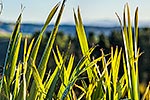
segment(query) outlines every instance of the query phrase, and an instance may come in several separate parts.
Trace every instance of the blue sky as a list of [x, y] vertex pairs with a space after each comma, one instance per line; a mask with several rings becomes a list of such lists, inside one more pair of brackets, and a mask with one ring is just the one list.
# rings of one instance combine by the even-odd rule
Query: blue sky
[[[142, 21], [150, 21], [150, 11], [149, 13], [150, 7], [150, 0], [67, 0], [66, 6], [62, 19], [62, 23], [73, 23], [73, 8], [77, 9], [78, 5], [80, 7], [83, 19], [83, 20], [85, 23], [92, 22], [97, 22], [101, 20], [114, 20], [116, 21], [117, 19], [114, 13], [117, 12], [121, 17], [124, 5], [125, 4], [128, 2], [128, 5], [129, 3], [131, 9], [131, 13], [132, 17], [133, 17], [135, 9], [138, 5], [139, 9], [139, 20]], [[0, 21], [15, 22], [16, 19], [20, 12], [21, 5], [22, 3], [25, 7], [23, 14], [23, 22], [40, 23], [44, 23], [45, 20], [49, 12], [54, 5], [61, 0], [2, 0], [3, 2], [4, 8], [2, 14], [1, 16], [0, 14]]]

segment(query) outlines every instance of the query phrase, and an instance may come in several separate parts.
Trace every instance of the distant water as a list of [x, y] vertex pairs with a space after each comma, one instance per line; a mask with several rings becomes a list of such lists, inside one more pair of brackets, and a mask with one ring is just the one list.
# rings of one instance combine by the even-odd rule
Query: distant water
[[[87, 34], [91, 32], [95, 33], [97, 35], [104, 33], [105, 35], [109, 35], [111, 32], [111, 31], [115, 30], [119, 31], [117, 30], [120, 30], [120, 27], [107, 27], [91, 26], [86, 26], [85, 24], [84, 28], [85, 26], [85, 30]], [[43, 26], [42, 24], [21, 24], [21, 32], [25, 34], [32, 34], [36, 32], [41, 30]], [[63, 33], [73, 36], [77, 35], [76, 34], [76, 30], [75, 25], [60, 25], [59, 27], [59, 31], [65, 32]], [[5, 23], [0, 23], [0, 31], [4, 31], [10, 33], [13, 31], [14, 25], [15, 24]], [[47, 29], [46, 30], [47, 32], [51, 32], [54, 26], [55, 25], [49, 25]]]

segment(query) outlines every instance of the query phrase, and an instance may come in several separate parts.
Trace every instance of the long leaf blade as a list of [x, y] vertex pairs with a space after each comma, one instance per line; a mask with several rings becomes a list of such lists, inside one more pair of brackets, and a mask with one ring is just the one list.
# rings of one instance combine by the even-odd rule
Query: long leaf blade
[[[49, 24], [51, 20], [55, 14], [59, 6], [59, 2], [50, 12], [43, 27], [39, 36], [35, 43], [33, 48], [31, 52], [31, 54], [29, 60], [31, 60], [35, 61], [36, 59], [39, 48], [41, 42], [42, 36]], [[27, 78], [27, 88], [29, 85], [30, 80], [32, 73], [32, 69], [28, 68], [30, 69], [27, 69], [26, 80]]]

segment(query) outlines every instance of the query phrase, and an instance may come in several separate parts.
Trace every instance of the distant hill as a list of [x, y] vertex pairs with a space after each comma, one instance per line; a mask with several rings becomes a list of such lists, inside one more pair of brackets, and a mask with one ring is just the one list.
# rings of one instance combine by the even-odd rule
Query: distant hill
[[[113, 30], [120, 30], [120, 27], [110, 27], [106, 26], [108, 27], [95, 26], [85, 25], [85, 29], [87, 33], [92, 32], [93, 32], [98, 35], [98, 34], [105, 33], [106, 35], [110, 35], [108, 34]], [[43, 26], [43, 24], [36, 24], [25, 23], [21, 24], [21, 32], [24, 34], [32, 34], [36, 32], [41, 30]], [[76, 30], [74, 25], [72, 25], [62, 24], [64, 25], [60, 25], [59, 30], [60, 31], [64, 32], [66, 34], [70, 34], [68, 35], [74, 36], [76, 34]], [[14, 24], [12, 23], [8, 23], [0, 22], [0, 32], [3, 33], [1, 32], [6, 33], [11, 33], [14, 27]], [[54, 25], [49, 25], [46, 31], [50, 31], [48, 32], [52, 31]]]

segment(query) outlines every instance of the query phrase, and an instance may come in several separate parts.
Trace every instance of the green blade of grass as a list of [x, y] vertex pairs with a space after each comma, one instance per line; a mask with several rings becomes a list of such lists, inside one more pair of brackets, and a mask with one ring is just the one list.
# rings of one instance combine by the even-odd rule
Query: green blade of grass
[[[129, 34], [128, 35], [127, 24], [126, 24], [126, 9], [125, 8], [126, 8], [126, 6], [124, 7], [124, 12], [123, 12], [123, 26], [121, 25], [121, 20], [119, 21], [120, 22], [121, 27], [123, 27], [122, 32], [124, 32], [124, 34], [123, 34], [123, 39], [125, 40], [123, 41], [125, 46], [127, 47], [125, 49], [127, 49], [127, 51], [129, 51]], [[118, 19], [120, 19], [119, 16], [117, 15]], [[126, 45], [125, 45], [126, 44]]]
[[[132, 58], [134, 54], [133, 51], [133, 39], [132, 28], [130, 16], [130, 9], [127, 3], [126, 5], [127, 9], [127, 13], [128, 25], [128, 32], [129, 38], [128, 36], [129, 40], [129, 49], [130, 47], [129, 52], [129, 58]], [[132, 65], [131, 64], [131, 66], [132, 66]]]
[[123, 63], [124, 73], [126, 81], [127, 86], [128, 88], [127, 87], [128, 94], [128, 98], [131, 99], [131, 90], [129, 82], [130, 81], [129, 78], [128, 74], [129, 76], [126, 63], [125, 58], [123, 53], [122, 57], [123, 55], [122, 59], [123, 57]]
[[68, 65], [67, 70], [65, 76], [66, 76], [65, 80], [66, 78], [66, 81], [64, 81], [66, 84], [69, 79], [71, 74], [71, 72], [73, 67], [74, 57], [75, 56], [71, 55]]
[[117, 99], [122, 99], [120, 98], [124, 96], [127, 89], [127, 84], [125, 82], [126, 78], [125, 74], [124, 74], [119, 81], [119, 83], [117, 85], [117, 92], [118, 90], [117, 95]]
[[[36, 59], [39, 48], [41, 42], [42, 36], [49, 24], [51, 20], [55, 14], [59, 6], [59, 3], [57, 4], [56, 5], [50, 12], [44, 25], [39, 36], [38, 35], [38, 39], [37, 39], [31, 52], [31, 54], [29, 60], [31, 60], [35, 61]], [[32, 73], [32, 69], [28, 68], [30, 69], [27, 69], [26, 80], [27, 78], [27, 88], [29, 85], [30, 80]]]
[[3, 83], [4, 73], [7, 77], [8, 75], [8, 71], [7, 73], [8, 69], [8, 65], [11, 59], [11, 54], [13, 50], [14, 46], [15, 42], [16, 44], [16, 39], [18, 35], [20, 29], [20, 25], [21, 21], [22, 13], [21, 13], [18, 18], [15, 25], [14, 29], [10, 38], [8, 46], [6, 55], [4, 65], [3, 67], [2, 80], [0, 80], [0, 93], [2, 88]]
[[[68, 47], [68, 48], [65, 54], [61, 56], [60, 51], [59, 53], [58, 47], [56, 48], [58, 57], [59, 57], [59, 61], [64, 64], [62, 65], [63, 67], [63, 68], [61, 72], [60, 78], [62, 83], [61, 84], [57, 95], [58, 99], [61, 99], [64, 89], [65, 91], [65, 86], [69, 83], [69, 79], [71, 75], [71, 73], [73, 66], [74, 60], [74, 56], [72, 55], [69, 57], [69, 51], [71, 46], [71, 42], [69, 42]], [[68, 65], [66, 68], [65, 64], [67, 60], [68, 57], [69, 59], [70, 59], [68, 63]], [[70, 93], [71, 98], [72, 96], [72, 94]]]
[[[9, 61], [10, 63], [11, 57], [10, 55], [12, 54], [15, 44], [17, 40], [18, 35], [20, 30], [21, 19], [22, 17], [22, 13], [21, 13], [18, 18], [16, 22], [15, 26], [10, 39], [7, 52], [5, 59], [4, 67], [6, 67], [7, 66], [8, 67], [7, 65]], [[8, 68], [6, 68], [6, 69], [7, 69]]]
[[136, 99], [134, 98], [138, 97], [134, 95], [136, 95], [136, 91], [138, 90], [135, 90], [136, 82], [135, 73], [134, 62], [131, 60], [134, 59], [133, 45], [133, 39], [132, 32], [132, 28], [130, 20], [130, 10], [128, 4], [127, 5], [127, 13], [128, 19], [127, 17], [128, 21], [128, 27], [129, 41], [129, 50], [128, 54], [125, 55], [129, 56], [129, 60], [131, 71], [131, 81], [132, 87], [131, 88], [133, 89], [132, 96], [131, 94], [132, 98]]
[[81, 17], [79, 7], [78, 9], [78, 20], [75, 14], [75, 13], [74, 11], [74, 15], [76, 26], [77, 31], [78, 35], [77, 33], [81, 47], [81, 49], [84, 56], [88, 51], [89, 49], [87, 40], [85, 31], [84, 30], [84, 29]]
[[38, 68], [39, 71], [42, 79], [43, 79], [46, 69], [46, 67], [50, 54], [55, 40], [58, 30], [59, 25], [60, 23], [60, 19], [61, 19], [64, 8], [64, 5], [62, 5], [62, 6], [59, 13], [57, 17], [56, 24], [55, 22], [54, 28], [48, 41], [46, 48], [42, 57], [39, 65]]
[[135, 27], [134, 30], [134, 39], [135, 53], [135, 57], [137, 53], [138, 39], [139, 35], [138, 32], [139, 34], [138, 29], [138, 8], [137, 6], [135, 13], [134, 26]]
[[135, 82], [136, 80], [135, 90], [136, 94], [135, 95], [137, 98], [138, 100], [140, 97], [139, 86], [138, 88], [139, 84], [139, 76], [138, 63], [138, 58], [141, 54], [140, 55], [138, 48], [137, 50], [138, 44], [138, 39], [139, 35], [138, 28], [138, 8], [137, 6], [135, 13], [135, 25], [134, 30], [135, 28], [134, 37], [134, 48], [135, 46], [134, 50], [135, 54], [133, 55], [135, 55], [135, 59], [137, 59], [137, 61], [135, 63], [135, 78], [136, 76]]
[[102, 56], [102, 63], [103, 69], [105, 70], [105, 74], [104, 72], [105, 76], [106, 80], [108, 77], [108, 68], [107, 67], [105, 55], [103, 50], [101, 48]]
[[16, 72], [15, 85], [13, 93], [13, 99], [17, 99], [15, 98], [18, 96], [20, 85], [19, 87], [20, 83], [19, 85], [20, 81], [19, 83], [20, 79], [20, 75], [22, 64], [20, 63], [19, 62], [18, 67]]
[[[111, 69], [112, 67], [111, 72], [112, 70], [112, 77], [113, 81], [112, 79], [113, 85], [113, 98], [112, 96], [113, 100], [115, 100], [117, 97], [116, 93], [117, 95], [117, 88], [118, 76], [120, 63], [122, 50], [121, 48], [119, 52], [118, 50], [118, 46], [115, 51], [114, 57], [112, 54], [111, 58], [112, 56], [111, 60], [112, 59]], [[113, 53], [114, 52], [110, 53], [113, 54]]]
[[[127, 82], [128, 81], [128, 90], [129, 92], [128, 92], [129, 94], [128, 94], [129, 99], [131, 99], [131, 95], [132, 95], [132, 89], [131, 88], [133, 87], [131, 86], [131, 71], [130, 71], [130, 64], [129, 64], [129, 59], [127, 54], [128, 54], [128, 49], [129, 49], [129, 46], [127, 44], [130, 43], [128, 41], [127, 33], [126, 32], [127, 32], [126, 29], [125, 29], [126, 27], [125, 26], [126, 24], [125, 24], [126, 23], [126, 20], [125, 20], [125, 10], [124, 10], [124, 17], [123, 18], [124, 18], [123, 22], [124, 21], [124, 27], [123, 27], [120, 17], [118, 16], [117, 12], [116, 15], [119, 21], [121, 27], [121, 30], [122, 30], [123, 42], [124, 42], [124, 46], [125, 46], [125, 56], [127, 61], [124, 61], [124, 63], [127, 63], [127, 69], [128, 71], [127, 72], [128, 75], [127, 76], [128, 76]], [[125, 28], [124, 27], [125, 27]]]
[[[64, 8], [64, 4], [62, 5], [57, 17], [56, 22], [54, 26], [54, 28], [49, 39], [43, 54], [42, 57], [38, 66], [38, 70], [42, 80], [43, 80], [45, 73], [47, 65], [48, 60], [53, 46], [56, 36], [57, 32], [58, 32], [58, 28], [60, 23], [60, 21]], [[31, 87], [31, 94], [32, 92], [35, 97], [37, 95], [34, 95], [38, 93], [33, 91], [36, 89], [35, 88], [34, 83], [33, 84]], [[58, 3], [55, 7], [57, 6], [57, 9], [54, 10], [57, 10], [59, 6]]]
[[45, 83], [45, 87], [46, 93], [48, 92], [49, 88], [53, 82], [53, 81], [57, 75], [57, 74], [60, 69], [58, 67], [57, 69], [58, 65], [51, 76], [50, 76], [49, 80]]
[[132, 86], [131, 82], [132, 84], [131, 79], [131, 71], [129, 59], [130, 57], [129, 58], [127, 54], [130, 52], [129, 38], [129, 35], [127, 30], [126, 19], [126, 10], [125, 12], [126, 8], [126, 4], [124, 8], [123, 19], [123, 23], [124, 23], [122, 32], [123, 34], [122, 33], [123, 37], [123, 40], [125, 48], [125, 55], [127, 62], [126, 60], [127, 65], [127, 69], [128, 71], [127, 72], [128, 76], [127, 74], [128, 78], [125, 78], [129, 80], [127, 80], [128, 84], [128, 89], [129, 87], [128, 92], [128, 97], [131, 98], [132, 94], [132, 89], [130, 88], [132, 88], [131, 84]]
[[26, 37], [24, 41], [24, 45], [23, 56], [23, 62], [26, 62], [26, 58], [27, 50], [27, 39]]
[[[58, 96], [60, 100], [63, 94], [64, 89], [65, 91], [65, 86], [69, 83], [69, 79], [71, 75], [71, 73], [73, 66], [74, 61], [74, 57], [72, 54], [71, 56], [68, 64], [67, 71], [65, 67], [62, 67], [65, 69], [63, 70], [64, 72], [63, 71], [64, 74], [61, 86], [60, 87], [59, 91], [57, 95], [57, 98]], [[64, 57], [64, 59], [65, 59], [65, 58]]]
[[26, 84], [26, 80], [25, 75], [26, 71], [27, 67], [26, 69], [27, 66], [24, 66], [23, 71], [23, 91], [22, 89], [23, 95], [22, 93], [23, 97], [22, 95], [23, 99], [24, 100], [26, 100], [26, 98], [27, 92], [26, 94], [27, 89]]
[[24, 54], [26, 55], [25, 58], [24, 62], [26, 62], [26, 64], [29, 58], [29, 56], [31, 52], [32, 46], [33, 48], [34, 39], [32, 39], [30, 44], [29, 45], [27, 52], [27, 53]]
[[57, 56], [58, 54], [58, 60], [60, 64], [63, 64], [63, 59], [62, 55], [59, 50], [58, 46], [56, 46]]
[[[53, 50], [53, 52], [55, 61], [57, 65], [56, 69], [55, 70], [51, 76], [48, 82], [47, 83], [46, 85], [45, 83], [45, 87], [47, 95], [46, 94], [46, 99], [51, 100], [53, 95], [53, 92], [56, 86], [56, 82], [58, 81], [59, 76], [62, 69], [63, 61], [59, 61], [59, 59], [62, 57], [59, 57], [62, 55], [59, 55], [59, 56], [58, 58]], [[58, 49], [57, 52], [58, 54]]]
[[62, 70], [57, 67], [55, 70], [56, 70], [52, 75], [49, 82], [48, 81], [49, 85], [45, 87], [49, 88], [48, 89], [46, 97], [47, 100], [51, 100], [53, 96], [54, 91], [59, 77], [61, 71]]
[[135, 37], [137, 36], [133, 37], [132, 34], [132, 28], [130, 20], [130, 12], [128, 4], [127, 6], [128, 20], [128, 26], [129, 36], [129, 40], [130, 48], [129, 46], [130, 51], [128, 55], [130, 59], [129, 62], [130, 60], [131, 70], [131, 77], [132, 85], [133, 93], [132, 94], [134, 99], [138, 100], [139, 98], [138, 88], [138, 84], [136, 74], [135, 70], [136, 71], [134, 64], [134, 61], [131, 59], [134, 59], [134, 52], [133, 48], [134, 44], [133, 45], [134, 41], [133, 43], [133, 38], [137, 38]]
[[[33, 72], [33, 77], [36, 85], [38, 89], [37, 91], [40, 91], [41, 93], [45, 93], [45, 89], [43, 84], [42, 81], [42, 80], [36, 67], [35, 63], [33, 61], [31, 62], [30, 63], [31, 68], [32, 66]], [[32, 98], [32, 100], [33, 100], [33, 99]]]
[[18, 36], [17, 41], [14, 47], [14, 50], [12, 54], [12, 59], [10, 71], [10, 77], [9, 75], [10, 79], [8, 81], [8, 86], [10, 86], [10, 85], [13, 80], [15, 73], [16, 65], [18, 58], [20, 47], [21, 42], [22, 34], [18, 34], [20, 35]]
[[30, 45], [29, 43], [28, 51], [27, 48], [27, 38], [25, 38], [24, 45], [24, 50], [23, 63], [24, 61], [23, 66], [23, 80], [21, 84], [19, 93], [16, 100], [22, 100], [20, 99], [26, 100], [26, 95], [27, 97], [26, 90], [27, 92], [26, 80], [25, 73], [26, 75], [27, 66], [27, 62], [32, 48], [34, 41], [34, 39], [32, 39]]
[[[130, 17], [130, 10], [128, 4], [126, 4], [127, 14], [128, 25], [128, 29], [127, 31], [123, 30], [123, 27], [122, 30], [123, 38], [125, 49], [125, 54], [126, 58], [125, 61], [127, 64], [128, 81], [127, 79], [128, 83], [128, 93], [129, 93], [128, 95], [129, 99], [133, 99], [138, 100], [139, 98], [139, 94], [138, 83], [139, 85], [138, 78], [138, 67], [137, 60], [135, 63], [135, 59], [137, 54], [137, 44], [138, 40], [137, 42], [138, 38], [137, 40], [138, 36], [138, 21], [137, 23], [138, 17], [138, 11], [136, 8], [135, 17], [135, 32], [133, 36], [132, 31], [132, 29]], [[125, 19], [126, 14], [124, 10], [124, 24], [126, 20], [126, 17]], [[119, 17], [120, 16], [117, 16], [119, 20], [120, 24], [121, 22], [121, 21]], [[126, 32], [127, 34], [129, 36], [126, 36]], [[122, 28], [122, 23], [121, 26]], [[134, 49], [132, 48], [135, 47]], [[134, 42], [133, 40], [134, 38]], [[125, 25], [124, 26], [125, 28]], [[137, 58], [138, 60], [138, 57]]]
[[59, 62], [59, 58], [57, 58], [56, 54], [53, 50], [54, 59], [58, 67], [59, 66], [60, 67], [62, 63]]
[[4, 74], [4, 80], [3, 78], [4, 83], [3, 87], [4, 85], [4, 91], [7, 98], [9, 98], [9, 94], [10, 90], [9, 91], [6, 79], [6, 76]]
[[[82, 22], [82, 18], [81, 17], [79, 7], [78, 10], [78, 18], [76, 15], [74, 10], [74, 21], [75, 19], [77, 33], [80, 44], [80, 45], [82, 52], [83, 56], [84, 56], [88, 53], [89, 49], [87, 40], [86, 36]], [[93, 75], [93, 74], [91, 69], [89, 69], [87, 70], [88, 76], [88, 78], [91, 83]], [[91, 62], [88, 60], [87, 63], [87, 65]]]

